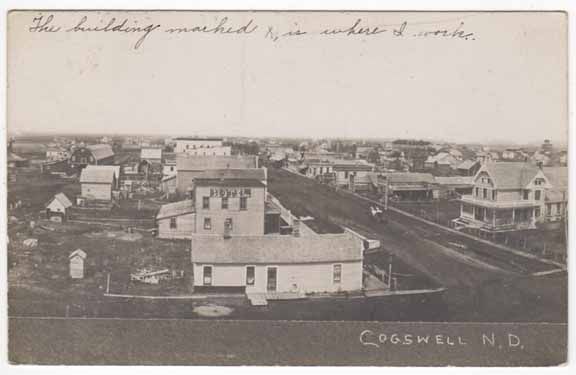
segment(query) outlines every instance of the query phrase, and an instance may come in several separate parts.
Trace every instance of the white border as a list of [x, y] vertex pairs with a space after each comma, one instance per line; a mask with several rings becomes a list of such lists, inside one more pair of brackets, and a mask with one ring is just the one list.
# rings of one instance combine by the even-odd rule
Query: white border
[[[0, 143], [6, 142], [6, 52], [6, 18], [8, 9], [190, 9], [209, 10], [213, 9], [286, 10], [470, 10], [497, 10], [501, 11], [528, 10], [563, 10], [568, 12], [569, 36], [569, 68], [574, 67], [574, 29], [576, 1], [564, 0], [390, 0], [371, 1], [367, 0], [333, 0], [329, 1], [313, 0], [281, 0], [277, 1], [253, 0], [234, 1], [230, 0], [200, 0], [196, 1], [174, 0], [141, 0], [137, 1], [119, 0], [19, 0], [6, 0], [0, 3], [0, 26], [1, 42], [0, 59], [2, 63], [0, 68], [1, 86], [0, 96], [3, 100], [0, 111], [1, 124]], [[137, 372], [143, 375], [154, 373], [188, 374], [192, 372], [206, 374], [219, 374], [233, 371], [239, 375], [259, 373], [264, 374], [271, 371], [288, 374], [296, 371], [310, 374], [320, 372], [344, 374], [355, 371], [374, 373], [414, 373], [425, 372], [429, 374], [460, 374], [464, 372], [471, 374], [500, 373], [511, 371], [516, 373], [539, 374], [544, 372], [559, 373], [573, 373], [576, 367], [573, 363], [562, 367], [545, 369], [541, 368], [441, 368], [380, 368], [376, 367], [358, 368], [295, 368], [231, 367], [139, 367], [135, 368], [86, 366], [78, 367], [58, 366], [54, 367], [40, 366], [8, 366], [7, 361], [6, 278], [7, 262], [6, 255], [0, 255], [0, 271], [2, 278], [0, 285], [0, 354], [0, 373], [33, 374], [41, 373], [46, 374], [100, 374], [104, 371], [119, 374], [127, 370]], [[576, 296], [574, 279], [575, 261], [574, 248], [572, 238], [576, 224], [574, 214], [576, 205], [571, 198], [569, 205], [571, 219], [569, 223], [569, 279], [570, 283], [569, 350], [569, 363], [576, 361], [576, 354], [573, 301]], [[576, 138], [574, 130], [574, 80], [572, 71], [569, 75], [569, 130], [570, 197], [575, 197], [575, 171], [576, 161], [575, 150]], [[0, 229], [2, 246], [0, 254], [5, 254], [6, 234], [6, 152], [0, 152], [0, 167], [2, 182], [2, 197], [0, 201]]]

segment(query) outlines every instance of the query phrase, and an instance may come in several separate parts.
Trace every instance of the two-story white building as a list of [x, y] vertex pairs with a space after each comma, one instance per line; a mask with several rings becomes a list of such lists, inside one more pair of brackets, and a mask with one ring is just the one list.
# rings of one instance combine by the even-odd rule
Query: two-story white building
[[175, 143], [174, 153], [184, 153], [195, 156], [227, 156], [231, 155], [231, 146], [223, 146], [223, 138], [210, 138], [188, 137], [180, 137], [174, 139]]
[[484, 164], [476, 174], [473, 181], [473, 191], [471, 195], [464, 195], [461, 199], [461, 212], [460, 217], [454, 220], [454, 226], [458, 228], [469, 227], [491, 232], [495, 232], [534, 228], [537, 222], [545, 220], [544, 210], [546, 192], [552, 187], [547, 176], [542, 169], [528, 163], [503, 162]]

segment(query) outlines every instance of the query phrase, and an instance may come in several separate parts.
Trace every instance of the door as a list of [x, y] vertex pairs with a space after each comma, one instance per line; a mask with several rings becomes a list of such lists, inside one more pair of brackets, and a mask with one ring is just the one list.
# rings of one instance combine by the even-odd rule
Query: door
[[271, 267], [267, 269], [267, 291], [270, 292], [275, 292], [277, 289], [277, 268], [275, 267]]

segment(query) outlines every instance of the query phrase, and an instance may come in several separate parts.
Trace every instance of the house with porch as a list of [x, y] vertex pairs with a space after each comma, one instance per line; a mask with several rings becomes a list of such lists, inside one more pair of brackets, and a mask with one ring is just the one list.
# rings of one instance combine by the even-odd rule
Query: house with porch
[[452, 221], [456, 229], [473, 228], [490, 233], [535, 228], [537, 221], [545, 221], [544, 214], [545, 194], [552, 186], [543, 170], [529, 163], [505, 162], [485, 163], [474, 177], [472, 194], [461, 196], [461, 210], [460, 217]]

